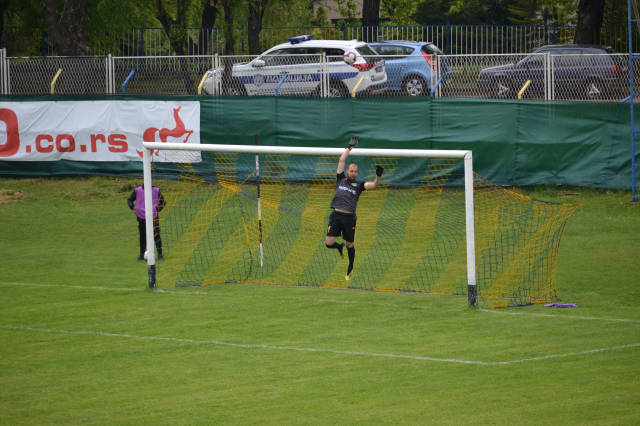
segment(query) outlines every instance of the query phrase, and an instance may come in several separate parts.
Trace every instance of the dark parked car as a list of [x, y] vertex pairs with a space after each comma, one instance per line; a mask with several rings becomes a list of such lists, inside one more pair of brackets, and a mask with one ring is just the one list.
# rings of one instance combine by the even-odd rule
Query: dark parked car
[[429, 95], [432, 88], [436, 83], [438, 77], [443, 77], [442, 86], [451, 80], [451, 71], [447, 63], [441, 59], [440, 63], [441, 69], [437, 70], [436, 55], [444, 55], [437, 46], [429, 42], [421, 42], [392, 40], [390, 41], [370, 42], [369, 46], [385, 59], [388, 85], [386, 91], [411, 96], [420, 96]]
[[[628, 83], [628, 66], [625, 57], [609, 46], [591, 45], [548, 45], [540, 48], [519, 62], [487, 68], [480, 72], [477, 85], [480, 90], [498, 98], [515, 98], [528, 79], [532, 81], [525, 94], [537, 98], [544, 98], [545, 90], [553, 90], [555, 99], [615, 99], [620, 97]], [[547, 52], [551, 57], [551, 65], [546, 59]]]

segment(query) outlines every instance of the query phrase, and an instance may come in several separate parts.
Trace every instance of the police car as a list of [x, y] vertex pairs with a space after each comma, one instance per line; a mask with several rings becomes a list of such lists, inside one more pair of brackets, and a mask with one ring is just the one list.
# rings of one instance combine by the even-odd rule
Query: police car
[[[311, 35], [289, 38], [289, 42], [278, 45], [268, 50], [258, 57], [249, 62], [233, 64], [231, 76], [225, 76], [223, 59], [221, 59], [221, 67], [216, 70], [210, 70], [202, 88], [208, 93], [214, 93], [214, 84], [216, 93], [229, 95], [254, 96], [284, 95], [293, 96], [323, 96], [322, 80], [328, 81], [327, 94], [331, 97], [351, 96], [355, 87], [357, 96], [380, 93], [387, 90], [387, 78], [384, 60], [364, 42], [355, 40], [348, 41], [338, 40], [313, 40]], [[349, 65], [345, 60], [345, 55], [354, 63]], [[326, 57], [326, 63], [322, 61], [323, 52]]]

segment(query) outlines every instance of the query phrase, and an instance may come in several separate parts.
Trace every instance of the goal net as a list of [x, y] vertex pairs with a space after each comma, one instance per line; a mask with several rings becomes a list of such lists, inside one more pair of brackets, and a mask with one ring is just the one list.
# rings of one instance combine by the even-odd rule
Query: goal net
[[556, 300], [555, 276], [557, 252], [562, 230], [576, 206], [541, 202], [496, 186], [472, 172], [471, 151], [373, 150], [355, 148], [347, 159], [358, 166], [358, 180], [373, 181], [377, 164], [385, 168], [379, 188], [361, 193], [357, 208], [356, 252], [353, 279], [345, 281], [348, 259], [324, 246], [330, 207], [336, 186], [336, 174], [341, 148], [312, 148], [203, 145], [165, 144], [145, 143], [145, 173], [163, 193], [166, 205], [159, 215], [164, 258], [156, 270], [154, 257], [150, 256], [150, 285], [169, 288], [240, 282], [247, 283], [467, 295], [470, 305], [489, 307], [526, 305]]

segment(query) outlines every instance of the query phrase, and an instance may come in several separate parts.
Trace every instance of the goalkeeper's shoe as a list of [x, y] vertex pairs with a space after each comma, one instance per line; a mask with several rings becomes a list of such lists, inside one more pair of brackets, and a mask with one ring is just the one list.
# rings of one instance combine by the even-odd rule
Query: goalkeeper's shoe
[[351, 263], [348, 268], [347, 272], [345, 276], [345, 280], [348, 281], [350, 281], [352, 278], [354, 274], [353, 270], [353, 266]]
[[140, 261], [144, 260], [144, 254], [140, 254], [136, 260], [136, 261]]
[[158, 256], [158, 260], [164, 261], [165, 260], [163, 254], [159, 254]]
[[341, 258], [345, 258], [344, 257], [343, 251], [346, 244], [344, 243], [340, 243], [338, 248], [337, 248], [339, 252]]

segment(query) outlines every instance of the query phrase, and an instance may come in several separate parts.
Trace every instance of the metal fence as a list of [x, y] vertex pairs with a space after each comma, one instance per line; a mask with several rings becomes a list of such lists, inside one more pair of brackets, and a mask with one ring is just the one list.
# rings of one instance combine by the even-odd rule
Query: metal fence
[[[299, 27], [265, 28], [260, 32], [260, 46], [262, 52], [295, 36], [313, 34], [316, 39], [355, 39], [367, 41], [384, 40], [419, 40], [432, 42], [447, 54], [455, 55], [480, 54], [504, 54], [529, 53], [543, 45], [572, 43], [575, 36], [575, 26], [544, 25], [540, 26], [441, 25], [419, 26], [394, 26], [386, 25], [375, 27], [351, 26], [343, 25], [327, 27]], [[135, 56], [167, 56], [176, 55], [163, 28], [134, 28], [121, 35], [115, 35], [108, 31], [86, 35], [92, 55]], [[54, 56], [55, 52], [45, 33], [37, 31], [24, 35], [14, 28], [5, 28], [0, 43], [0, 47], [6, 48], [9, 56]], [[226, 55], [224, 31], [219, 28], [189, 28], [187, 32], [187, 41], [183, 47], [186, 55]], [[612, 26], [597, 29], [601, 44], [611, 46], [620, 52], [627, 53], [628, 35], [626, 26]], [[234, 30], [234, 54], [248, 54], [248, 31], [242, 26]], [[638, 31], [633, 31], [634, 45], [638, 45], [640, 41]]]
[[55, 86], [55, 93], [62, 94], [82, 94], [109, 93], [109, 58], [104, 56], [84, 57], [4, 57], [4, 48], [1, 56], [3, 62], [0, 67], [3, 71], [1, 92], [6, 95], [39, 94], [52, 93]]
[[[83, 57], [7, 57], [4, 48], [0, 52], [0, 94], [5, 95], [42, 94], [103, 94], [126, 93], [171, 95], [176, 94], [199, 94], [203, 96], [405, 97], [424, 96], [463, 98], [527, 99], [618, 102], [629, 96], [628, 54], [603, 55], [500, 54], [470, 55], [408, 56], [396, 55], [358, 57], [353, 64], [346, 63], [343, 57], [329, 54], [325, 51], [290, 54], [251, 56], [202, 55], [198, 56], [124, 57], [103, 56]], [[635, 61], [634, 72], [640, 74], [640, 64]]]

